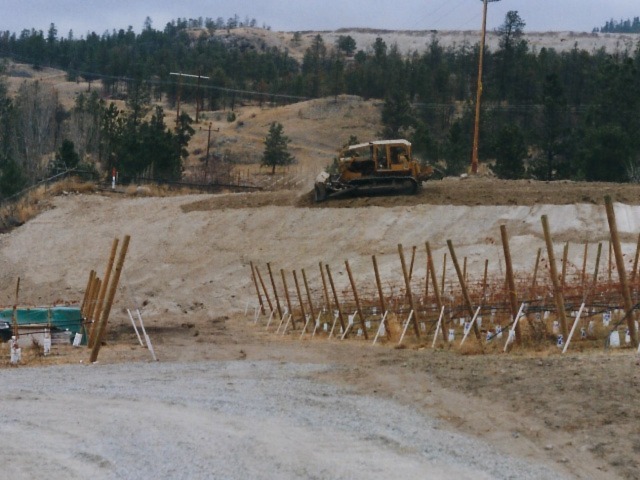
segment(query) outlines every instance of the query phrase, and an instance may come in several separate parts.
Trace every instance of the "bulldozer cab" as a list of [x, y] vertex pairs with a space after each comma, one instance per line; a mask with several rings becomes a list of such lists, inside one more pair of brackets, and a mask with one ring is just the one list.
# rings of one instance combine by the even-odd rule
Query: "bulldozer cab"
[[342, 157], [346, 160], [350, 160], [348, 163], [348, 169], [355, 173], [369, 174], [380, 171], [405, 171], [410, 169], [411, 155], [411, 144], [405, 140], [384, 140], [355, 145], [348, 147], [344, 152]]

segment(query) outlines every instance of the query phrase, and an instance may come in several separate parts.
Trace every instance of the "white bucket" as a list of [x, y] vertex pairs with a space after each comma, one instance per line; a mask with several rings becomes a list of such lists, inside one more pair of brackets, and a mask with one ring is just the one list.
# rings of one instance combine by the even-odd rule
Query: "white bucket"
[[621, 347], [620, 346], [620, 336], [618, 331], [614, 330], [610, 335], [609, 338], [609, 343], [610, 347], [615, 348]]
[[449, 329], [448, 340], [449, 342], [453, 342], [455, 339], [455, 330], [453, 329]]
[[75, 347], [79, 347], [81, 346], [82, 338], [83, 337], [81, 333], [76, 333], [73, 342], [73, 346]]

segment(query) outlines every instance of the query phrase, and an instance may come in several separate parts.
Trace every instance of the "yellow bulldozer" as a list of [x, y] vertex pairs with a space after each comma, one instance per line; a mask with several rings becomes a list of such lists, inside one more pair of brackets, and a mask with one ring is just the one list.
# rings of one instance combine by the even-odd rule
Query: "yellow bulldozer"
[[322, 172], [316, 178], [314, 188], [316, 202], [320, 202], [332, 197], [351, 195], [365, 195], [375, 193], [388, 193], [415, 194], [421, 186], [422, 182], [432, 177], [435, 171], [432, 166], [421, 166], [412, 156], [411, 143], [403, 139], [396, 140], [380, 140], [348, 146], [340, 152], [335, 173]]

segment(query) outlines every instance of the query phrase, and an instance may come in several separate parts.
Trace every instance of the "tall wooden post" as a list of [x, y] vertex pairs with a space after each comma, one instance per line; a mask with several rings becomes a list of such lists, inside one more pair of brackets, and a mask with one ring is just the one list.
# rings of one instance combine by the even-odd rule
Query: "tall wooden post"
[[262, 314], [265, 314], [266, 312], [262, 298], [256, 275], [254, 266], [252, 261], [251, 260], [250, 264], [252, 276], [258, 299], [260, 308]]
[[[433, 259], [429, 242], [425, 243], [427, 254], [427, 259], [429, 267], [429, 270], [434, 291], [434, 294], [439, 311], [441, 311], [444, 305], [439, 291], [435, 268], [434, 267]], [[444, 342], [447, 344], [448, 342], [448, 336], [445, 331], [444, 324], [441, 329]]]
[[409, 300], [410, 306], [413, 311], [413, 321], [414, 331], [417, 338], [420, 338], [419, 321], [419, 312], [415, 306], [413, 297], [411, 289], [409, 273], [406, 266], [404, 254], [402, 244], [398, 244], [398, 249], [405, 283], [407, 295]]
[[633, 265], [633, 269], [631, 275], [631, 282], [633, 283], [635, 280], [638, 267], [638, 263], [640, 255], [640, 235], [639, 233], [637, 243], [636, 252]]
[[123, 242], [117, 264], [115, 269], [113, 278], [110, 283], [107, 301], [94, 336], [94, 344], [91, 351], [90, 360], [92, 363], [96, 361], [101, 347], [103, 337], [104, 337], [109, 316], [117, 290], [119, 281], [126, 256], [130, 240], [130, 236], [126, 235]]
[[[508, 283], [510, 304], [511, 310], [511, 315], [514, 321], [516, 321], [516, 315], [518, 315], [518, 302], [516, 288], [513, 271], [507, 230], [505, 225], [501, 225], [500, 228], [504, 254], [505, 260], [507, 281]], [[519, 323], [518, 322], [515, 329], [516, 343], [520, 345], [522, 342], [521, 332]]]
[[119, 238], [114, 238], [110, 255], [105, 272], [104, 279], [103, 277], [98, 297], [98, 298], [91, 316], [92, 324], [89, 333], [89, 337], [87, 343], [88, 348], [92, 348], [94, 345], [96, 337], [96, 332], [98, 324], [100, 320], [104, 301], [107, 292], [119, 242]]
[[286, 301], [287, 301], [288, 308], [292, 323], [292, 327], [295, 331], [295, 319], [293, 315], [293, 310], [288, 290], [285, 273], [283, 269], [280, 270], [284, 288]]
[[597, 252], [595, 265], [594, 270], [592, 289], [596, 290], [595, 289], [597, 285], [598, 280], [599, 266], [600, 261], [602, 252], [602, 244], [603, 243], [599, 242]]
[[319, 266], [323, 288], [323, 292], [324, 296], [325, 304], [327, 311], [331, 311], [331, 304], [328, 292], [328, 289], [326, 281], [325, 276], [324, 270], [322, 266], [322, 262], [319, 262]]
[[559, 281], [552, 240], [548, 223], [548, 217], [544, 214], [541, 218], [545, 239], [547, 249], [550, 271], [551, 278], [553, 286], [557, 313], [559, 320], [562, 334], [565, 342], [568, 337], [568, 332], [566, 314], [564, 302], [564, 296]]
[[567, 266], [568, 260], [569, 242], [566, 242], [564, 247], [563, 254], [562, 266], [561, 281], [561, 285], [564, 291], [566, 280]]
[[82, 316], [86, 318], [86, 313], [85, 311], [88, 300], [88, 298], [92, 284], [96, 274], [95, 270], [92, 269], [90, 272], [88, 281], [84, 292], [83, 300], [81, 304], [80, 311]]
[[13, 335], [17, 340], [19, 337], [19, 328], [17, 316], [17, 310], [19, 301], [20, 281], [20, 277], [18, 277], [17, 281], [15, 297], [15, 300], [12, 311], [12, 325]]
[[365, 320], [361, 307], [359, 299], [355, 282], [348, 261], [345, 261], [345, 264], [352, 289], [354, 296], [354, 298], [356, 305], [357, 312], [360, 320], [361, 326], [365, 339], [368, 339], [368, 337]]
[[[381, 315], [383, 318], [386, 311], [386, 306], [380, 276], [376, 256], [372, 255], [373, 264], [376, 283], [377, 288], [378, 292], [379, 303], [381, 311]], [[391, 330], [388, 328], [386, 328], [387, 338], [391, 340]]]
[[589, 241], [585, 242], [583, 258], [583, 262], [581, 276], [581, 284], [583, 291], [584, 289], [586, 278], [586, 268], [588, 256], [588, 242]]
[[441, 287], [441, 292], [444, 296], [445, 290], [446, 268], [447, 258], [447, 254], [445, 251], [443, 258], [442, 276]]
[[273, 306], [267, 290], [264, 282], [257, 265], [254, 267], [258, 279], [266, 298], [270, 311], [273, 311]]
[[313, 304], [311, 294], [308, 283], [305, 271], [304, 269], [301, 269], [302, 274], [306, 292], [310, 310], [310, 313], [313, 320], [314, 318], [314, 323], [316, 318], [315, 311]]
[[412, 253], [409, 271], [409, 278], [411, 281], [413, 272], [414, 267], [416, 254], [417, 248], [418, 247], [414, 246], [412, 248]]
[[279, 299], [275, 282], [270, 263], [267, 263], [268, 272], [270, 279], [275, 299], [279, 317], [281, 321], [283, 317], [283, 315]]
[[293, 276], [297, 294], [301, 311], [303, 325], [306, 327], [306, 314], [299, 284], [295, 270], [293, 270]]
[[621, 292], [623, 297], [627, 319], [627, 324], [632, 344], [636, 349], [638, 346], [638, 334], [635, 323], [633, 309], [629, 287], [627, 282], [626, 271], [624, 263], [624, 259], [621, 248], [614, 208], [611, 197], [608, 195], [605, 196], [605, 205], [613, 246], [620, 285]]
[[336, 308], [338, 312], [339, 319], [343, 332], [346, 332], [346, 327], [343, 316], [342, 309], [339, 302], [337, 292], [335, 288], [335, 284], [334, 284], [329, 265], [325, 265], [327, 274], [333, 295]]
[[[472, 318], [475, 313], [473, 307], [466, 285], [464, 278], [457, 259], [453, 245], [451, 240], [447, 240], [447, 243], [456, 272], [458, 277], [466, 307]], [[482, 346], [481, 334], [477, 324], [474, 322], [473, 327], [475, 336]]]

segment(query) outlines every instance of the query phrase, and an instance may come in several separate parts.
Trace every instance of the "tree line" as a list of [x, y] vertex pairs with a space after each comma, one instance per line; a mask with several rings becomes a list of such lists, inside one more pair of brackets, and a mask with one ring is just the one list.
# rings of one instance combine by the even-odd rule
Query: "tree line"
[[[179, 176], [180, 162], [189, 137], [190, 119], [180, 120], [181, 130], [167, 129], [161, 109], [149, 112], [151, 102], [162, 99], [175, 106], [179, 88], [182, 102], [198, 102], [202, 110], [233, 109], [237, 101], [274, 102], [348, 94], [383, 100], [382, 117], [385, 137], [400, 136], [410, 138], [422, 159], [442, 164], [449, 174], [460, 174], [470, 162], [479, 44], [463, 43], [454, 47], [443, 47], [434, 35], [423, 51], [402, 55], [396, 45], [388, 45], [378, 37], [371, 48], [359, 48], [354, 38], [344, 34], [333, 44], [327, 44], [321, 35], [315, 36], [299, 62], [288, 51], [226, 35], [212, 36], [214, 30], [235, 28], [243, 24], [237, 17], [229, 20], [185, 19], [170, 22], [161, 30], [154, 29], [149, 18], [139, 34], [131, 28], [80, 37], [60, 37], [53, 23], [48, 31], [0, 32], [0, 55], [31, 63], [34, 67], [53, 66], [67, 70], [70, 81], [81, 78], [100, 85], [81, 98], [73, 110], [65, 113], [55, 100], [55, 92], [25, 92], [10, 100], [0, 89], [0, 115], [2, 148], [0, 170], [8, 178], [17, 167], [27, 179], [36, 177], [41, 164], [36, 158], [60, 148], [64, 139], [72, 141], [82, 160], [88, 153], [108, 167], [117, 162], [134, 175], [152, 169], [165, 175]], [[480, 161], [495, 160], [495, 171], [505, 178], [531, 177], [550, 180], [557, 179], [624, 181], [640, 179], [640, 88], [640, 44], [633, 50], [604, 51], [533, 49], [523, 37], [525, 22], [516, 11], [510, 11], [499, 29], [500, 47], [485, 52]], [[177, 157], [165, 164], [139, 160], [150, 138], [163, 135]], [[46, 138], [25, 140], [40, 129], [33, 127], [36, 116], [26, 99], [40, 99], [38, 119]], [[198, 84], [179, 84], [171, 73], [184, 72], [209, 77]], [[127, 98], [129, 109], [120, 112], [102, 98]], [[292, 45], [301, 41], [301, 33], [293, 34]]]

